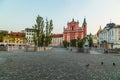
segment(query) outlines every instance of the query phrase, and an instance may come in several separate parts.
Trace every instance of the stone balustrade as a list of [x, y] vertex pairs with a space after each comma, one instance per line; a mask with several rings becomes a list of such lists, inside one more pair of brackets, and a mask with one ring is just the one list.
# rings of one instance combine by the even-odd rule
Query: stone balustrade
[[51, 47], [26, 47], [25, 50], [27, 52], [34, 51], [38, 51], [36, 52], [42, 51], [51, 50], [53, 48]]

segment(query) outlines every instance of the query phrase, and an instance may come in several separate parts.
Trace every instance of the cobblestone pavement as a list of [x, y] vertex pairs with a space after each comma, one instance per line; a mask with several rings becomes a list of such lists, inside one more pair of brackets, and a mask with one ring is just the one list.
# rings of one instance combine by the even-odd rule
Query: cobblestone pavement
[[[25, 52], [20, 50], [16, 51], [6, 52], [0, 52], [0, 80], [120, 80], [120, 54], [94, 54], [80, 53], [76, 53], [66, 49], [58, 48], [54, 48], [54, 49], [50, 51], [40, 52]], [[113, 66], [113, 62], [115, 62], [115, 66]], [[103, 64], [100, 63], [103, 62]], [[93, 53], [95, 53], [94, 51]]]

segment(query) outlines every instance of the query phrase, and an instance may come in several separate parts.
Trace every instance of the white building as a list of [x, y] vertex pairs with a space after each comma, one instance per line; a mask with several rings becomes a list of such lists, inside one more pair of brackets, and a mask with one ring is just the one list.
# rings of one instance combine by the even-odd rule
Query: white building
[[50, 46], [62, 46], [63, 38], [63, 34], [54, 34], [52, 40], [52, 44], [51, 42]]
[[97, 35], [94, 35], [92, 36], [94, 48], [95, 47], [99, 46], [98, 45], [98, 39]]
[[34, 44], [33, 39], [34, 32], [32, 28], [26, 28], [25, 31], [25, 36], [27, 39], [27, 43], [31, 45], [33, 45]]
[[110, 24], [107, 24], [99, 35], [99, 43], [101, 47], [112, 49], [113, 47], [113, 49], [116, 48], [120, 48], [120, 25], [117, 25], [113, 23], [108, 23]]

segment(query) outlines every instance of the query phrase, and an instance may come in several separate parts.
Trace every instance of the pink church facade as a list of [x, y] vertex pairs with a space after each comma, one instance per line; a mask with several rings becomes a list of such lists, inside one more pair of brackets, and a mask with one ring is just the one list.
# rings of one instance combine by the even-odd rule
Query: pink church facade
[[83, 39], [83, 37], [87, 36], [87, 25], [85, 17], [83, 23], [82, 27], [79, 27], [79, 22], [77, 21], [78, 22], [74, 21], [74, 19], [69, 23], [67, 24], [67, 28], [64, 28], [63, 37], [63, 39], [69, 42], [73, 39], [78, 39], [79, 37], [79, 40]]

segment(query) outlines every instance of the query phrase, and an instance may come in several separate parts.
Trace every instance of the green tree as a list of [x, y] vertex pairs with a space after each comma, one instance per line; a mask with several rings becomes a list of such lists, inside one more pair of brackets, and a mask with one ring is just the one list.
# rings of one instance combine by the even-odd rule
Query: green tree
[[88, 38], [86, 37], [84, 37], [79, 43], [78, 41], [78, 46], [79, 48], [83, 48], [83, 47], [85, 43]]
[[44, 45], [45, 42], [45, 46], [47, 46], [51, 43], [52, 39], [52, 36], [53, 24], [52, 20], [48, 21], [47, 18], [45, 23], [44, 20], [41, 16], [38, 15], [37, 20], [36, 18], [36, 23], [33, 27], [34, 31], [33, 40], [36, 46], [37, 45], [39, 47]]
[[46, 19], [46, 25], [45, 34], [46, 32], [45, 37], [45, 46], [47, 46], [51, 43], [52, 39], [52, 36], [53, 24], [52, 20], [48, 21], [48, 19]]
[[8, 31], [0, 30], [0, 42], [3, 42], [3, 37], [7, 35], [8, 33]]
[[92, 47], [93, 45], [93, 41], [92, 37], [89, 37], [89, 47]]
[[38, 47], [43, 46], [41, 44], [45, 42], [42, 42], [42, 36], [44, 33], [44, 21], [42, 17], [38, 15], [37, 20], [36, 18], [36, 23], [33, 27], [34, 31], [33, 40], [36, 46], [37, 45]]
[[45, 43], [44, 38], [45, 40], [45, 34], [42, 34], [41, 38], [41, 42], [40, 45], [43, 46], [44, 46], [44, 41]]
[[[37, 39], [35, 34], [33, 34], [33, 40], [36, 47], [37, 45]], [[34, 31], [35, 31], [35, 30], [34, 29]]]
[[83, 48], [83, 41], [79, 41], [81, 42], [78, 42], [78, 48]]
[[76, 42], [77, 40], [76, 39], [72, 39], [70, 42], [71, 46], [75, 46], [74, 47], [76, 46]]
[[63, 46], [66, 48], [68, 45], [68, 43], [65, 39], [63, 42]]

